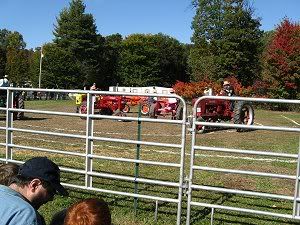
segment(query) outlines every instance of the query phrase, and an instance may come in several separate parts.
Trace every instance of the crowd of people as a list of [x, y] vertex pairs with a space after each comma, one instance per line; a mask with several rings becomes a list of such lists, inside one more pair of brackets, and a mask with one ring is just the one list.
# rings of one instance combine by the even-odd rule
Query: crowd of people
[[[68, 196], [67, 190], [61, 185], [60, 176], [60, 169], [55, 163], [46, 157], [35, 157], [28, 160], [20, 166], [13, 163], [0, 164], [0, 198], [2, 203], [0, 205], [0, 225], [46, 225], [45, 221], [43, 217], [38, 211], [41, 206], [52, 200], [56, 194], [64, 196]], [[68, 208], [62, 210], [55, 214], [51, 220], [50, 225], [111, 225], [111, 215], [108, 205], [104, 200], [97, 198], [88, 198], [75, 203]]]

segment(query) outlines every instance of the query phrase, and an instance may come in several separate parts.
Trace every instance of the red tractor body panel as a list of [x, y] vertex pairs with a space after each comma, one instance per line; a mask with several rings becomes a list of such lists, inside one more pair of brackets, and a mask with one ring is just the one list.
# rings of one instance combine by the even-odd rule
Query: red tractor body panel
[[[113, 114], [116, 110], [120, 110], [121, 112], [126, 106], [126, 102], [127, 104], [126, 98], [122, 96], [113, 96], [101, 95], [97, 95], [92, 97], [96, 98], [95, 99], [94, 104], [94, 110], [99, 110], [100, 113], [107, 114]], [[81, 113], [85, 114], [87, 109], [86, 110], [86, 106], [87, 96], [85, 95], [83, 96], [82, 97], [82, 102], [80, 108], [80, 113]]]
[[213, 121], [215, 121], [219, 119], [224, 120], [229, 120], [233, 117], [233, 113], [230, 109], [230, 101], [226, 100], [212, 99], [204, 99], [199, 102], [199, 103], [196, 109], [197, 109], [196, 116], [199, 117], [204, 118], [202, 119], [207, 120], [209, 119]]

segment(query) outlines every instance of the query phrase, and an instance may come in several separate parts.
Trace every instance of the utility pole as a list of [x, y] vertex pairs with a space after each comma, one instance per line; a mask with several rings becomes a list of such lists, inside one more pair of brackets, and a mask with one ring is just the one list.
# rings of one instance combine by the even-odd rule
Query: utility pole
[[39, 77], [39, 88], [41, 88], [41, 82], [42, 68], [42, 58], [44, 57], [43, 52], [43, 45], [41, 46], [40, 57], [40, 62]]

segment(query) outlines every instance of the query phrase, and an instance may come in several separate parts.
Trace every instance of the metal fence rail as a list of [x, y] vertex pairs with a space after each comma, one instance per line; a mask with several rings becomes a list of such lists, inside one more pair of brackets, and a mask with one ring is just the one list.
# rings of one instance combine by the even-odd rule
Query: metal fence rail
[[[0, 144], [6, 147], [5, 158], [0, 158], [0, 161], [23, 163], [14, 159], [14, 151], [19, 150], [32, 150], [36, 152], [45, 152], [51, 154], [62, 154], [66, 156], [76, 156], [85, 159], [85, 164], [84, 169], [77, 169], [66, 167], [61, 167], [62, 171], [71, 173], [80, 174], [85, 176], [85, 185], [80, 185], [68, 183], [63, 183], [65, 186], [70, 187], [132, 197], [136, 198], [142, 198], [156, 201], [156, 211], [158, 206], [158, 201], [164, 202], [177, 203], [177, 224], [180, 224], [182, 207], [182, 201], [184, 181], [185, 142], [186, 128], [186, 115], [187, 110], [185, 101], [179, 95], [153, 94], [145, 94], [98, 91], [67, 90], [45, 89], [17, 88], [10, 87], [8, 88], [0, 88], [7, 90], [7, 104], [6, 108], [0, 108], [0, 110], [6, 111], [6, 127], [0, 127], [0, 129], [6, 131], [6, 142]], [[157, 119], [137, 117], [125, 117], [101, 115], [94, 115], [93, 98], [96, 95], [135, 96], [174, 97], [178, 99], [183, 107], [183, 118], [179, 120]], [[181, 127], [180, 140], [180, 144], [146, 141], [127, 139], [104, 137], [97, 135], [93, 132], [94, 128], [94, 119], [103, 119], [144, 122], [174, 124]], [[18, 109], [13, 107], [13, 96], [15, 91], [27, 91], [46, 92], [86, 94], [87, 98], [87, 114], [83, 114], [42, 110], [24, 109]], [[167, 162], [136, 159], [120, 157], [111, 157], [93, 153], [94, 141], [103, 141], [107, 142], [131, 144], [139, 147], [144, 145], [179, 149], [180, 153], [180, 160], [177, 162]], [[45, 131], [34, 129], [14, 128], [13, 112], [19, 112], [71, 117], [84, 117], [86, 121], [82, 120], [86, 125], [85, 135], [79, 135], [67, 133]], [[155, 179], [150, 179], [139, 177], [137, 173], [135, 176], [120, 175], [112, 173], [95, 172], [93, 166], [93, 160], [102, 160], [128, 163], [137, 166], [141, 165], [162, 166], [172, 169], [177, 176], [177, 180], [170, 181], [160, 180], [159, 177]], [[25, 133], [77, 139], [81, 140], [85, 142], [85, 153], [79, 153], [68, 151], [62, 151], [58, 149], [51, 149], [15, 144], [13, 132], [20, 132]], [[93, 181], [93, 177], [100, 177], [110, 179], [130, 182], [136, 184], [148, 184], [176, 188], [177, 197], [162, 197], [158, 194], [138, 194], [138, 186], [136, 186], [134, 193], [125, 191], [118, 191], [102, 188], [95, 187]]]
[[[268, 99], [236, 97], [212, 96], [204, 96], [196, 100], [193, 108], [192, 127], [192, 139], [190, 165], [190, 174], [188, 180], [189, 188], [188, 186], [187, 217], [186, 224], [189, 225], [191, 221], [191, 207], [194, 206], [206, 207], [211, 208], [211, 224], [213, 224], [215, 209], [242, 212], [252, 214], [272, 216], [284, 218], [300, 220], [299, 211], [300, 206], [299, 189], [299, 180], [300, 146], [297, 154], [280, 153], [249, 150], [214, 147], [196, 145], [196, 126], [198, 125], [215, 127], [236, 128], [245, 128], [249, 130], [259, 130], [280, 131], [300, 133], [300, 128], [269, 126], [245, 125], [197, 121], [197, 106], [201, 100], [208, 99], [219, 99], [237, 101], [257, 102], [274, 103], [300, 104], [300, 100], [290, 100]], [[297, 159], [297, 170], [295, 175], [267, 173], [251, 171], [219, 168], [206, 166], [195, 165], [195, 152], [202, 150], [213, 152], [232, 153], [244, 155], [263, 156], [282, 157], [286, 158]], [[255, 176], [284, 179], [290, 179], [295, 181], [294, 196], [290, 196], [252, 191], [247, 191], [228, 188], [210, 186], [208, 185], [198, 185], [193, 183], [194, 179], [194, 173], [196, 170], [221, 173], [230, 173], [234, 174]], [[248, 196], [254, 196], [263, 198], [287, 200], [293, 202], [293, 214], [276, 213], [260, 210], [255, 210], [247, 208], [236, 207], [193, 201], [193, 191], [197, 190], [202, 190], [214, 192], [236, 194]]]

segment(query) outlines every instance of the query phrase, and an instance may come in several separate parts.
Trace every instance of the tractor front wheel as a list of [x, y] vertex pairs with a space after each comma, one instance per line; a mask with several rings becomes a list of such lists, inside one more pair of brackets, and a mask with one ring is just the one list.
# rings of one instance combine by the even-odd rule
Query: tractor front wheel
[[[236, 102], [234, 110], [234, 116], [233, 120], [235, 124], [237, 124], [252, 125], [254, 122], [254, 110], [251, 104], [251, 103], [246, 102], [242, 101], [237, 101], [239, 102]], [[237, 132], [247, 131], [246, 130], [248, 129], [238, 128], [237, 127]]]
[[150, 107], [148, 103], [143, 103], [141, 106], [141, 114], [144, 115], [148, 115], [150, 111]]
[[[79, 109], [79, 113], [82, 114], [87, 114], [87, 105], [86, 101], [83, 101], [80, 106]], [[86, 117], [79, 117], [82, 119], [86, 119]]]
[[127, 104], [125, 104], [123, 109], [122, 112], [125, 113], [129, 113], [130, 111], [130, 106]]
[[[202, 134], [206, 133], [207, 131], [207, 127], [203, 125], [197, 125], [196, 127], [197, 133]], [[202, 117], [198, 117], [197, 120], [198, 122], [202, 121], [200, 122], [206, 122]]]

